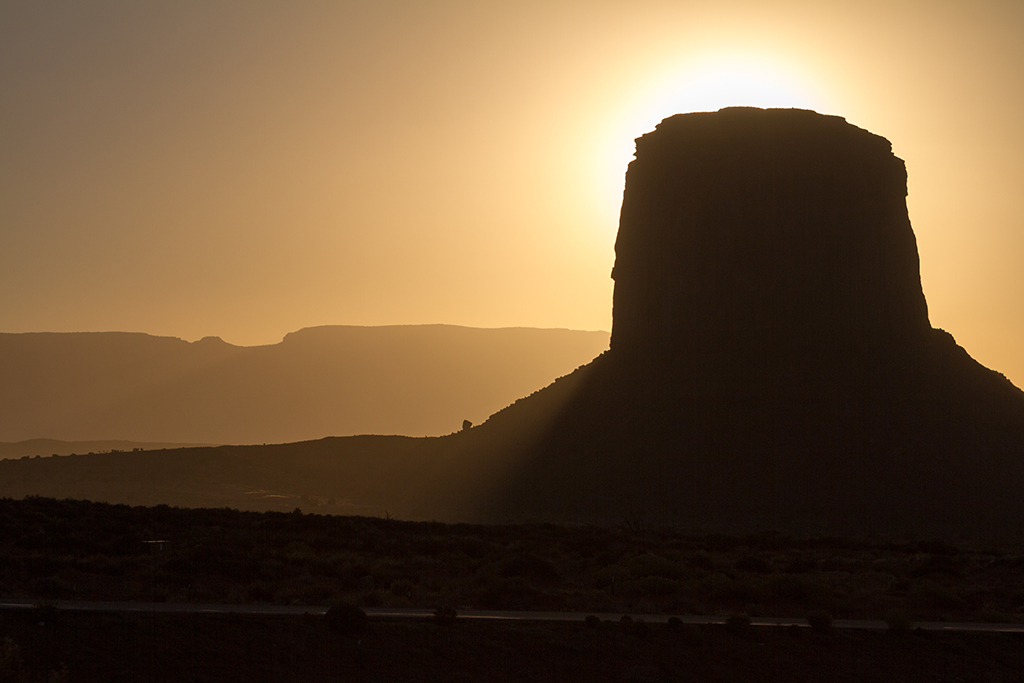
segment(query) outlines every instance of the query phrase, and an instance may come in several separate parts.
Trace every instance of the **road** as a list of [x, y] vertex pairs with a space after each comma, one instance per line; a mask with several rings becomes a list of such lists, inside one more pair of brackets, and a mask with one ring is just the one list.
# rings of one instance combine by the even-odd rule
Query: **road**
[[[325, 614], [328, 606], [296, 606], [292, 605], [157, 603], [78, 601], [41, 601], [10, 599], [0, 599], [0, 609], [30, 609], [42, 603], [60, 610], [77, 611], [214, 614], [286, 615]], [[479, 620], [583, 622], [592, 613], [470, 610], [459, 610], [459, 619]], [[915, 622], [913, 626], [932, 631], [964, 631], [1002, 633], [1024, 633], [1024, 623], [924, 622]], [[433, 609], [407, 608], [363, 608], [367, 615], [375, 619], [423, 619], [433, 616]], [[884, 630], [888, 627], [883, 620], [835, 620], [832, 627], [840, 629]], [[751, 626], [808, 626], [806, 619], [784, 618], [756, 618], [751, 618]], [[677, 615], [684, 624], [724, 624], [727, 618], [720, 616]], [[629, 614], [633, 619], [651, 623], [666, 623], [672, 615], [658, 614]], [[618, 621], [623, 615], [619, 613], [596, 613], [601, 620]]]

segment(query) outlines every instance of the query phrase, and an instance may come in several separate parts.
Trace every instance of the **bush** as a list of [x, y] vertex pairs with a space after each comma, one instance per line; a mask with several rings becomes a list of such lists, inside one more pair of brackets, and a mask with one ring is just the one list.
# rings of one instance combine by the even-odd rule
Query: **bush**
[[326, 621], [330, 629], [345, 634], [353, 634], [361, 632], [366, 629], [368, 618], [366, 613], [358, 607], [345, 603], [331, 606], [326, 613]]
[[817, 607], [831, 600], [831, 589], [818, 577], [811, 575], [779, 574], [770, 578], [768, 585], [771, 593], [777, 598], [788, 602], [807, 607]]
[[67, 599], [73, 597], [75, 592], [73, 586], [66, 581], [56, 576], [47, 576], [31, 579], [29, 582], [29, 589], [33, 595], [46, 599]]
[[756, 579], [748, 581], [731, 579], [726, 576], [715, 576], [712, 591], [712, 598], [720, 600], [743, 604], [763, 602], [766, 596], [760, 580]]
[[682, 620], [676, 616], [671, 616], [667, 621], [667, 626], [668, 630], [673, 631], [677, 631], [681, 629], [682, 625]]
[[961, 598], [954, 589], [941, 586], [931, 583], [924, 583], [913, 591], [909, 597], [912, 603], [920, 608], [934, 610], [949, 610], [954, 611], [967, 609], [967, 602]]
[[384, 606], [384, 597], [383, 592], [377, 589], [374, 589], [367, 592], [363, 597], [363, 603], [368, 607], [375, 608]]
[[262, 602], [272, 602], [276, 594], [274, 588], [265, 581], [258, 581], [246, 587], [246, 595], [249, 600], [259, 603]]
[[621, 590], [622, 586], [627, 583], [630, 577], [630, 572], [625, 568], [619, 565], [613, 565], [604, 567], [596, 572], [593, 577], [593, 584], [596, 589], [610, 589], [614, 593]]
[[658, 577], [668, 579], [677, 579], [683, 574], [681, 565], [666, 558], [652, 553], [647, 553], [630, 559], [627, 563], [631, 575], [635, 578], [641, 579], [645, 577]]
[[891, 610], [885, 616], [885, 621], [888, 627], [890, 633], [897, 635], [905, 635], [910, 633], [913, 627], [913, 623], [907, 614], [901, 610]]
[[744, 635], [749, 633], [751, 622], [750, 618], [745, 614], [731, 614], [726, 620], [725, 625], [727, 631], [736, 635]]
[[814, 630], [820, 633], [827, 633], [831, 632], [833, 624], [833, 620], [830, 614], [822, 610], [811, 611], [807, 616], [807, 620], [810, 627]]
[[649, 596], [662, 596], [676, 594], [679, 590], [680, 586], [679, 582], [671, 579], [660, 576], [647, 576], [639, 581], [639, 591], [643, 594]]
[[588, 615], [585, 619], [585, 625], [589, 628], [597, 628], [601, 625], [601, 620], [595, 615]]
[[553, 564], [549, 561], [531, 554], [517, 555], [505, 559], [498, 565], [498, 574], [503, 577], [510, 578], [517, 577], [530, 578], [543, 581], [555, 581], [559, 579], [559, 573]]
[[451, 606], [444, 605], [436, 608], [433, 617], [434, 623], [444, 626], [449, 626], [455, 624], [457, 617], [457, 611]]
[[641, 619], [634, 620], [632, 631], [632, 634], [638, 637], [644, 638], [649, 637], [651, 633], [651, 629], [649, 625]]
[[480, 582], [483, 584], [473, 597], [473, 604], [488, 609], [511, 610], [527, 610], [536, 605], [538, 600], [542, 598], [542, 593], [536, 589], [526, 580], [520, 577]]
[[393, 595], [402, 597], [411, 598], [411, 594], [413, 589], [413, 583], [407, 579], [397, 579], [391, 582], [390, 591]]

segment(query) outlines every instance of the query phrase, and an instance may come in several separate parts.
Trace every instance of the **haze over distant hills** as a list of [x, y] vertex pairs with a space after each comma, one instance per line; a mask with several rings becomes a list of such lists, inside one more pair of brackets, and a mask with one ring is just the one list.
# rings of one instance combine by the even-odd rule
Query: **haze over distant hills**
[[74, 441], [122, 439], [137, 442], [212, 444], [282, 443], [337, 435], [367, 434], [438, 435], [460, 430], [464, 419], [477, 423], [519, 398], [590, 361], [608, 347], [609, 333], [535, 328], [482, 329], [445, 325], [371, 327], [331, 326], [308, 328], [287, 335], [280, 344], [239, 348], [212, 336], [193, 343], [178, 339], [133, 333], [52, 333], [0, 334], [0, 443], [44, 438]]
[[15, 442], [0, 442], [0, 459], [40, 456], [62, 456], [82, 453], [83, 454], [95, 453], [174, 449], [201, 446], [203, 444], [192, 444], [168, 442], [141, 442], [122, 440], [69, 441], [50, 439], [28, 439]]

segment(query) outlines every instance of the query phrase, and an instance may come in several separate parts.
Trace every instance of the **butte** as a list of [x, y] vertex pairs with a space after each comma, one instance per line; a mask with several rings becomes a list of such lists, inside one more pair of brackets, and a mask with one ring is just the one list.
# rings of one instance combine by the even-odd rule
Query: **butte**
[[837, 118], [803, 110], [731, 108], [669, 117], [636, 141], [636, 156], [627, 171], [614, 266], [613, 326], [610, 349], [593, 362], [454, 438], [439, 459], [460, 483], [447, 501], [473, 519], [664, 524], [698, 531], [771, 529], [799, 533], [1020, 537], [1024, 529], [1024, 394], [1000, 374], [978, 364], [945, 332], [931, 327], [920, 279], [916, 240], [907, 214], [907, 171], [887, 140]]

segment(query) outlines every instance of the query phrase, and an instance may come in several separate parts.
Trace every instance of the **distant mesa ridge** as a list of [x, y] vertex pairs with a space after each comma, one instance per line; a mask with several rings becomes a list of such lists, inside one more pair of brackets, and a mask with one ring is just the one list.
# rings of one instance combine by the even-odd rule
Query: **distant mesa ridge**
[[528, 328], [483, 329], [448, 325], [371, 326], [330, 326], [307, 328], [289, 334], [278, 344], [249, 347], [235, 346], [213, 336], [194, 342], [135, 333], [46, 333], [0, 334], [0, 443], [40, 438], [83, 441], [127, 439], [137, 442], [238, 444], [273, 443], [364, 433], [423, 435], [453, 433], [467, 416], [476, 422], [526, 392], [586, 363], [608, 347], [608, 333]]

